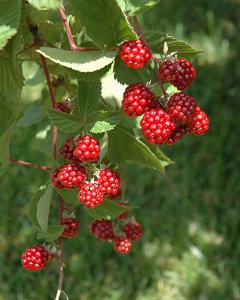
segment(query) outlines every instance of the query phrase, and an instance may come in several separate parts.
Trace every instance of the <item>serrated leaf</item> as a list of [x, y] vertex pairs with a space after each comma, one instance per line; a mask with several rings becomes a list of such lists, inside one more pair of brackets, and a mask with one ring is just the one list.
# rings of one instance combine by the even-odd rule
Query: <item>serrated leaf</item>
[[48, 220], [49, 216], [50, 206], [52, 195], [52, 185], [48, 183], [48, 184], [41, 186], [36, 193], [32, 198], [29, 203], [29, 209], [28, 207], [29, 217], [30, 219], [33, 223], [35, 225], [44, 233], [46, 233], [48, 228]]
[[107, 200], [105, 200], [102, 204], [94, 208], [86, 208], [86, 212], [92, 217], [95, 219], [101, 220], [104, 219], [113, 219], [115, 218], [122, 213], [126, 211], [128, 211], [136, 207], [131, 206], [121, 206], [113, 201]]
[[75, 205], [79, 205], [78, 196], [78, 190], [76, 189], [59, 189], [57, 190], [58, 192], [64, 200], [65, 201], [70, 204]]
[[159, 148], [155, 150], [151, 147], [158, 147], [156, 146], [148, 145], [142, 141], [130, 133], [132, 132], [120, 126], [119, 126], [114, 129], [115, 130], [108, 133], [108, 144], [109, 156], [112, 161], [116, 163], [121, 164], [129, 162], [134, 162], [156, 170], [162, 172], [166, 166], [172, 163], [171, 160], [166, 157]]
[[9, 164], [10, 158], [10, 153], [9, 146], [11, 139], [11, 137], [13, 133], [15, 126], [15, 124], [12, 124], [0, 137], [0, 166], [1, 168], [5, 167]]
[[86, 31], [88, 35], [96, 45], [103, 49], [107, 47], [115, 47], [120, 43], [125, 40], [129, 40], [137, 38], [125, 16], [118, 5], [115, 0], [70, 0], [74, 12], [79, 19], [81, 25], [86, 27]]
[[0, 3], [0, 49], [1, 49], [7, 44], [8, 40], [12, 37], [17, 33], [17, 29], [19, 25], [21, 14], [21, 6], [22, 2], [18, 0], [13, 0], [9, 1], [7, 0], [2, 0]]
[[135, 16], [139, 14], [141, 14], [152, 8], [160, 2], [160, 0], [129, 0], [125, 2], [125, 4], [124, 6], [123, 0], [117, 0], [121, 6], [124, 11], [130, 16]]
[[155, 73], [151, 68], [150, 66], [144, 67], [146, 68], [136, 69], [132, 69], [127, 67], [121, 60], [119, 56], [115, 59], [114, 67], [113, 72], [114, 70], [114, 78], [119, 82], [122, 84], [129, 84], [127, 85], [133, 84], [138, 82], [145, 83], [149, 82], [152, 78], [154, 81]]
[[64, 230], [64, 226], [60, 225], [49, 225], [47, 231], [48, 232], [44, 235], [44, 239], [48, 242], [50, 243], [56, 240], [60, 237]]
[[71, 69], [77, 71], [84, 73], [93, 72], [102, 69], [108, 65], [112, 63], [116, 55], [116, 51], [110, 51], [104, 52], [98, 51], [82, 52], [78, 52], [70, 51], [59, 49], [53, 48], [43, 47], [36, 51], [41, 54], [45, 57], [56, 63]]
[[38, 9], [46, 9], [44, 10], [51, 9], [56, 9], [60, 7], [61, 1], [59, 0], [28, 0], [29, 3], [33, 6]]
[[151, 32], [146, 32], [145, 37], [147, 39], [150, 46], [153, 51], [157, 53], [163, 54], [163, 47], [165, 42], [167, 42], [168, 48], [168, 53], [174, 52], [178, 52], [176, 53], [181, 56], [183, 55], [184, 56], [188, 55], [189, 57], [193, 57], [198, 54], [203, 52], [202, 50], [196, 49], [187, 43], [172, 36], [169, 36], [163, 33], [159, 32], [149, 31]]
[[79, 115], [81, 119], [85, 121], [91, 113], [97, 111], [100, 97], [101, 97], [101, 84], [99, 81], [95, 82], [88, 83], [86, 82], [80, 82], [79, 80], [77, 90], [77, 102]]
[[92, 114], [87, 118], [86, 123], [87, 124], [91, 126], [95, 124], [97, 122], [101, 121], [105, 121], [110, 123], [113, 125], [118, 124], [120, 121], [122, 116], [122, 112], [120, 111], [106, 111], [100, 110], [102, 111], [98, 111]]
[[89, 131], [93, 133], [103, 133], [114, 129], [117, 126], [114, 124], [112, 124], [108, 122], [104, 121], [97, 121], [91, 128]]
[[24, 114], [18, 121], [16, 125], [18, 127], [27, 127], [37, 123], [41, 121], [45, 116], [45, 114], [42, 105], [37, 104], [33, 104], [26, 110]]
[[71, 115], [71, 114], [58, 111], [52, 109], [48, 109], [47, 112], [49, 118], [54, 125], [59, 129], [64, 132], [71, 133], [78, 131], [80, 131], [80, 130], [83, 125], [82, 120], [78, 117], [74, 115]]

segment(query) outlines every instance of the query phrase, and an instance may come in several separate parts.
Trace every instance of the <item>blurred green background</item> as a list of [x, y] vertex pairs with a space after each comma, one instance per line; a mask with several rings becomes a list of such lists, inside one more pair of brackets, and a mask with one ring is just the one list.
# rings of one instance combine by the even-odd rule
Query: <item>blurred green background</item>
[[[239, 33], [240, 9], [240, 0], [194, 0], [162, 0], [159, 6], [147, 13], [140, 20], [145, 29], [167, 32], [187, 41], [192, 45], [206, 51], [194, 60], [199, 75], [189, 90], [198, 100], [203, 109], [207, 111], [211, 120], [210, 131], [203, 137], [187, 137], [172, 147], [165, 146], [161, 147], [176, 163], [167, 169], [165, 175], [133, 165], [129, 166], [127, 172], [127, 196], [131, 203], [142, 207], [135, 211], [136, 217], [142, 224], [145, 230], [144, 238], [135, 244], [130, 255], [121, 256], [113, 251], [111, 244], [100, 242], [88, 234], [89, 217], [80, 213], [81, 229], [79, 237], [65, 244], [66, 262], [64, 289], [71, 300], [226, 300], [240, 300], [240, 189], [239, 180], [240, 160], [239, 149], [240, 119], [238, 113], [240, 109], [239, 101], [240, 63], [239, 55], [240, 37]], [[36, 233], [27, 217], [27, 203], [32, 192], [46, 180], [46, 173], [30, 168], [12, 165], [1, 179], [0, 242], [0, 300], [41, 300], [54, 299], [57, 282], [56, 265], [51, 265], [44, 271], [37, 273], [29, 273], [21, 269], [19, 257], [25, 248], [35, 243]], [[32, 146], [31, 141], [38, 128], [34, 125], [27, 128], [17, 128], [12, 147], [12, 156], [16, 159], [23, 159], [45, 164], [47, 159]], [[28, 106], [29, 89], [23, 93], [22, 114]], [[31, 88], [31, 98], [38, 97]]]

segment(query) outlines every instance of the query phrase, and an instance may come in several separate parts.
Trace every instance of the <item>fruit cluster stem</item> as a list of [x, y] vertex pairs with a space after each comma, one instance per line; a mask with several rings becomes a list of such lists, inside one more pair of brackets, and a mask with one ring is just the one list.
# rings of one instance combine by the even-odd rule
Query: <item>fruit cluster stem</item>
[[21, 160], [17, 160], [11, 159], [10, 160], [11, 163], [20, 165], [27, 166], [42, 170], [46, 171], [50, 171], [52, 169], [46, 166], [39, 165], [31, 162]]

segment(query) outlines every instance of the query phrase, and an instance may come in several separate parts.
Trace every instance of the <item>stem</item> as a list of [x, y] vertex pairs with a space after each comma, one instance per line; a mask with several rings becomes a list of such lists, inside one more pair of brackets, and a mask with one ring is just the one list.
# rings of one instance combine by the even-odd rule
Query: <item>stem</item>
[[60, 12], [60, 16], [63, 22], [63, 24], [65, 28], [67, 35], [69, 43], [70, 46], [72, 51], [86, 52], [91, 51], [101, 51], [97, 48], [86, 48], [78, 47], [75, 42], [72, 34], [71, 29], [67, 20], [65, 12], [65, 9], [63, 5], [61, 5], [61, 7], [59, 11]]
[[159, 77], [158, 70], [159, 70], [159, 66], [161, 62], [160, 61], [152, 51], [142, 32], [142, 29], [138, 19], [137, 16], [134, 16], [133, 19], [138, 36], [142, 39], [151, 51], [152, 55], [152, 60], [153, 60], [156, 73], [157, 78], [157, 82], [161, 89], [163, 93], [163, 95], [166, 101], [168, 100], [168, 95], [162, 81]]
[[20, 165], [27, 166], [42, 170], [46, 171], [50, 171], [52, 169], [50, 168], [49, 167], [40, 165], [30, 162], [19, 160], [10, 159], [10, 162], [16, 164]]

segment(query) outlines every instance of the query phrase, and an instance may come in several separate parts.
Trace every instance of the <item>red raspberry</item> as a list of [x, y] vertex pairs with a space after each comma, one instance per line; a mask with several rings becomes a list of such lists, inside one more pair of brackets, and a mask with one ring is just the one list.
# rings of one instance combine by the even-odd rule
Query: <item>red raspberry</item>
[[129, 240], [133, 240], [134, 241], [138, 240], [142, 237], [143, 233], [143, 231], [142, 227], [139, 223], [135, 222], [129, 222], [124, 226], [123, 231], [125, 232], [126, 236]]
[[123, 95], [122, 106], [123, 111], [129, 116], [139, 116], [149, 109], [154, 107], [155, 103], [154, 102], [155, 97], [153, 93], [143, 84], [139, 83], [135, 84], [133, 84], [127, 87]]
[[77, 146], [74, 151], [74, 156], [78, 158], [81, 161], [97, 161], [100, 150], [100, 146], [98, 140], [88, 135], [78, 139], [77, 142]]
[[97, 182], [89, 182], [91, 183], [86, 183], [82, 185], [81, 189], [79, 192], [78, 197], [79, 201], [83, 203], [85, 207], [89, 208], [93, 208], [101, 204], [104, 200], [104, 192], [102, 186]]
[[94, 231], [93, 229], [94, 234], [98, 239], [103, 240], [110, 240], [114, 238], [113, 227], [113, 225], [111, 221], [107, 220], [98, 220], [94, 225]]
[[69, 163], [71, 164], [64, 165], [60, 168], [58, 174], [58, 178], [63, 185], [67, 188], [80, 188], [86, 179], [86, 171], [85, 167], [79, 166], [78, 164], [74, 163]]
[[64, 102], [60, 102], [56, 103], [56, 105], [55, 109], [58, 111], [64, 112], [66, 113], [70, 113], [72, 109], [72, 107], [70, 103], [66, 101]]
[[95, 235], [95, 229], [99, 221], [100, 220], [93, 220], [89, 225], [89, 230], [92, 235]]
[[64, 230], [61, 237], [70, 238], [74, 237], [78, 235], [78, 231], [80, 224], [80, 222], [74, 218], [70, 217], [63, 219], [60, 224], [63, 225], [64, 225]]
[[197, 104], [194, 98], [194, 97], [191, 96], [187, 94], [181, 92], [173, 95], [171, 97], [167, 104], [167, 110], [170, 115], [174, 121], [178, 122], [181, 124], [185, 124], [191, 122], [193, 119]]
[[36, 245], [32, 247], [25, 250], [25, 251], [22, 255], [22, 260], [21, 260], [23, 268], [27, 270], [32, 271], [40, 270], [44, 268], [48, 262], [50, 258], [50, 254], [49, 253], [43, 246], [39, 245]]
[[176, 125], [172, 120], [170, 115], [160, 108], [155, 108], [157, 109], [150, 109], [149, 111], [145, 112], [141, 121], [140, 124], [142, 128], [142, 131], [146, 139], [148, 139], [151, 144], [160, 144], [164, 142], [171, 134], [171, 132], [175, 129]]
[[65, 187], [58, 178], [59, 169], [56, 169], [52, 172], [51, 177], [52, 183], [54, 187], [61, 189], [64, 189]]
[[120, 198], [122, 194], [121, 190], [119, 189], [118, 193], [115, 195], [108, 195], [108, 197], [110, 200], [114, 200]]
[[171, 134], [166, 141], [166, 143], [170, 145], [174, 144], [174, 143], [182, 138], [187, 132], [186, 128], [182, 126], [178, 126], [180, 127], [176, 127], [176, 128]]
[[59, 150], [60, 155], [64, 158], [62, 159], [69, 160], [73, 160], [74, 157], [73, 152], [75, 148], [75, 145], [73, 139], [68, 139], [68, 141], [67, 139]]
[[150, 60], [152, 56], [151, 51], [144, 41], [143, 41], [139, 39], [137, 40], [127, 41], [122, 44], [121, 47], [120, 52], [120, 56], [123, 62], [129, 67], [134, 69], [138, 69], [144, 67], [149, 60]]
[[183, 90], [187, 88], [192, 82], [196, 76], [196, 70], [188, 60], [184, 58], [180, 58], [182, 59], [170, 60], [165, 61], [160, 65], [159, 72], [159, 77], [164, 81], [170, 82], [172, 84], [179, 90]]
[[[128, 217], [129, 213], [128, 211], [125, 211], [123, 212], [116, 217], [116, 219], [120, 221]], [[122, 202], [119, 202], [118, 205], [122, 206], [126, 206], [126, 204]]]
[[189, 124], [188, 125], [188, 131], [193, 134], [203, 135], [207, 130], [208, 132], [209, 124], [209, 120], [207, 115], [204, 111], [203, 112], [199, 106], [198, 106], [195, 112], [194, 118], [193, 121]]
[[105, 195], [110, 196], [114, 196], [118, 194], [120, 189], [120, 179], [119, 175], [110, 168], [104, 168], [106, 169], [101, 169], [99, 173], [99, 177], [98, 177], [97, 181], [102, 187], [105, 194]]
[[118, 252], [123, 253], [121, 254], [129, 253], [131, 249], [131, 245], [132, 246], [130, 241], [126, 238], [122, 237], [116, 237], [114, 240], [114, 249]]

